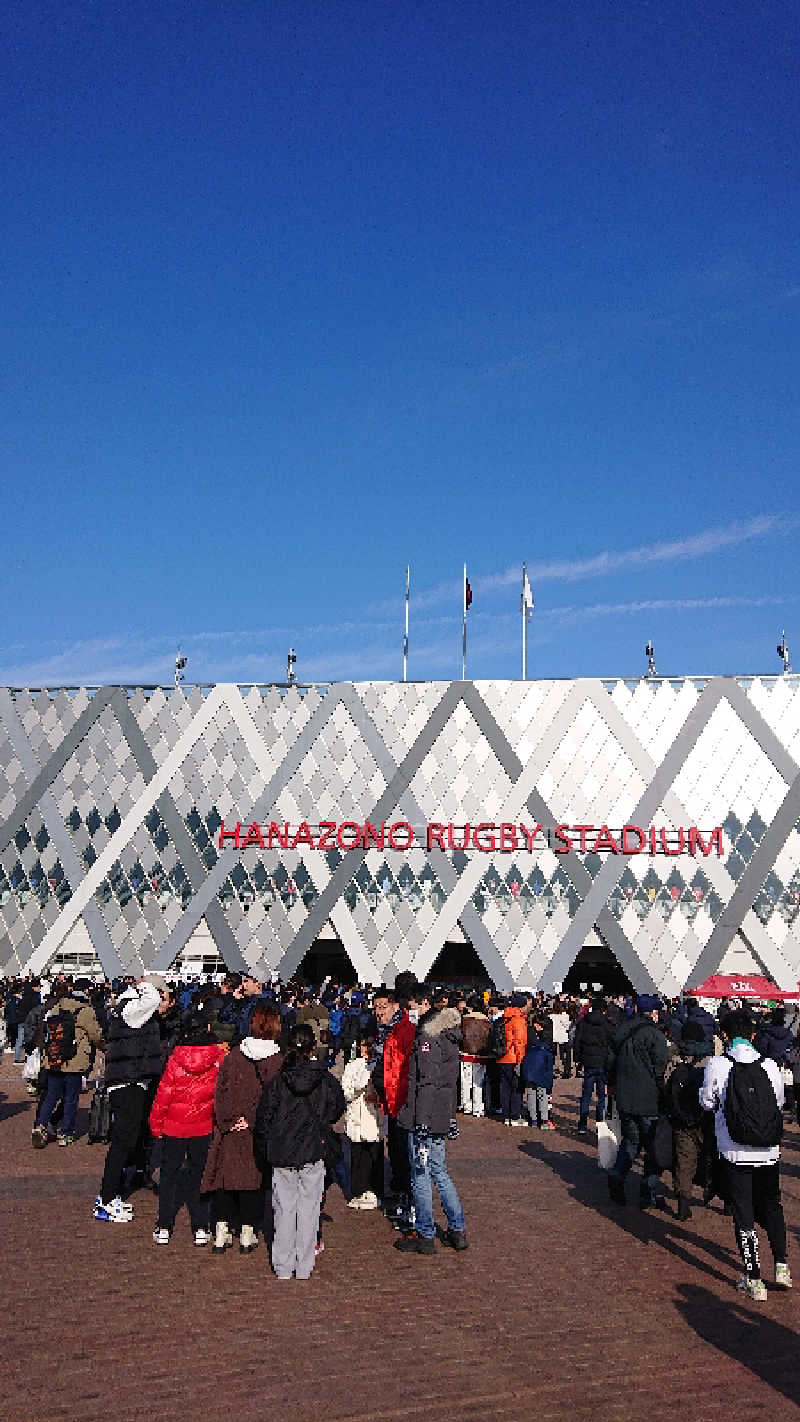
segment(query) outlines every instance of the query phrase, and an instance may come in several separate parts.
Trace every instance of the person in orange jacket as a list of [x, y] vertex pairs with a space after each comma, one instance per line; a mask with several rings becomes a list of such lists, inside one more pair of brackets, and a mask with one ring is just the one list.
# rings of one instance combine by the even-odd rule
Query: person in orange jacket
[[507, 1051], [498, 1059], [501, 1114], [506, 1126], [523, 1125], [521, 1114], [522, 1104], [522, 1091], [520, 1073], [520, 1066], [527, 1049], [527, 1021], [526, 1014], [527, 998], [523, 992], [513, 993], [509, 1004], [504, 1011]]

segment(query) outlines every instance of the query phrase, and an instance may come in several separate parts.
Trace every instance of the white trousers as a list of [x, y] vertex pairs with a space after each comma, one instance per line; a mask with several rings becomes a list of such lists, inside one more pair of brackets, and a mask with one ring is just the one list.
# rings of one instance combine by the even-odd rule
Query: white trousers
[[461, 1060], [460, 1068], [461, 1109], [467, 1114], [478, 1116], [484, 1116], [484, 1100], [483, 1089], [486, 1073], [486, 1064]]
[[307, 1279], [313, 1271], [325, 1174], [324, 1164], [321, 1160], [299, 1168], [274, 1167], [272, 1174], [272, 1196], [274, 1220], [274, 1232], [272, 1248], [272, 1262], [276, 1275], [289, 1277], [293, 1272], [298, 1279]]

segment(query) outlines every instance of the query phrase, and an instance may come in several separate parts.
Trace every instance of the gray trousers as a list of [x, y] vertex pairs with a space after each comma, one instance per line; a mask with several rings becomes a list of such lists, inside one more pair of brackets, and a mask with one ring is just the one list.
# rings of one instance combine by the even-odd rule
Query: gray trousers
[[272, 1195], [274, 1219], [274, 1233], [272, 1247], [272, 1263], [277, 1276], [291, 1276], [293, 1272], [298, 1279], [307, 1279], [313, 1271], [322, 1197], [324, 1188], [325, 1168], [322, 1160], [300, 1167], [274, 1167], [272, 1174]]

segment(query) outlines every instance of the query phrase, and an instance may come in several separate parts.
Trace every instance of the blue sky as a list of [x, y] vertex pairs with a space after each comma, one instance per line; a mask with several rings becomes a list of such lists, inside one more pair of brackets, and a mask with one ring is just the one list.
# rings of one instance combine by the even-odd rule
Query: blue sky
[[4, 371], [0, 392], [4, 519], [0, 680], [16, 684], [169, 680], [178, 644], [189, 656], [188, 679], [279, 680], [293, 644], [301, 679], [390, 679], [400, 676], [405, 565], [412, 565], [410, 677], [447, 679], [461, 675], [461, 566], [466, 559], [472, 588], [468, 673], [476, 678], [520, 675], [520, 564], [527, 559], [537, 600], [529, 635], [529, 676], [630, 675], [643, 671], [648, 637], [663, 673], [776, 672], [781, 628], [800, 657], [798, 460], [800, 43], [794, 4], [598, 3], [299, 0], [8, 1], [3, 10], [0, 261]]

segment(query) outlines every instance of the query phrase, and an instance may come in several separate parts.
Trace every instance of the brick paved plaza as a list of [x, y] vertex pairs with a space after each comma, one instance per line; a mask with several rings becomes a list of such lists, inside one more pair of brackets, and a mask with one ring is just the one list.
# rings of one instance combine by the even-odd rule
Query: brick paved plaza
[[[605, 1178], [595, 1164], [594, 1139], [576, 1136], [576, 1083], [555, 1083], [555, 1132], [546, 1135], [468, 1119], [447, 1154], [467, 1212], [471, 1249], [462, 1256], [443, 1249], [436, 1259], [398, 1256], [383, 1218], [349, 1211], [337, 1188], [327, 1197], [326, 1250], [310, 1282], [278, 1283], [269, 1272], [263, 1247], [249, 1257], [194, 1249], [185, 1214], [168, 1249], [152, 1245], [152, 1197], [138, 1194], [136, 1219], [130, 1226], [98, 1225], [90, 1216], [105, 1149], [80, 1139], [72, 1149], [34, 1152], [29, 1145], [33, 1111], [7, 1055], [2, 1064], [0, 1123], [5, 1365], [0, 1417], [19, 1421], [157, 1418], [348, 1422], [352, 1419], [481, 1419], [679, 1419], [683, 1422], [757, 1418], [800, 1419], [800, 1367], [797, 1330], [800, 1295], [771, 1294], [763, 1306], [742, 1303], [733, 1287], [737, 1272], [729, 1219], [698, 1206], [690, 1224], [608, 1204]], [[800, 1279], [800, 1131], [791, 1125], [785, 1140], [783, 1178], [791, 1263]], [[78, 1124], [85, 1131], [87, 1097]]]

